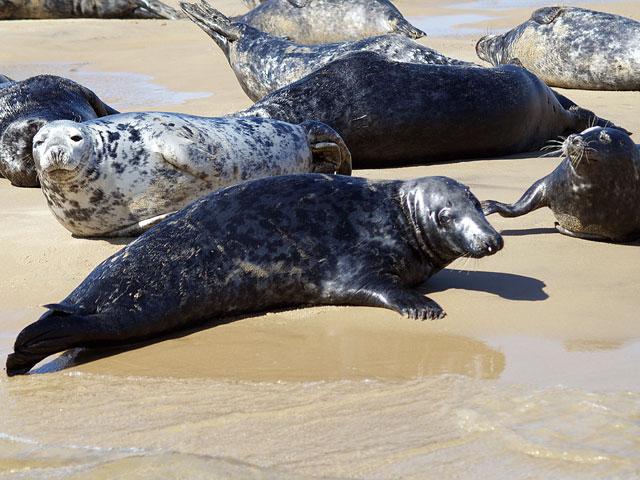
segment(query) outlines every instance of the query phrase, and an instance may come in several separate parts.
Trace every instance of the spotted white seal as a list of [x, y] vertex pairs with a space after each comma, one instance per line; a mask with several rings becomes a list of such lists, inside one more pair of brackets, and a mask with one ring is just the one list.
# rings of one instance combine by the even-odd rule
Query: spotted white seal
[[169, 6], [157, 0], [27, 0], [2, 0], [0, 4], [0, 19], [43, 19], [66, 18], [129, 18], [152, 19], [176, 19], [182, 17], [181, 13]]
[[67, 121], [54, 122], [41, 129], [34, 139], [34, 156], [44, 195], [53, 214], [64, 227], [79, 236], [123, 236], [136, 235], [198, 198], [217, 189], [250, 179], [283, 174], [313, 172], [351, 174], [350, 155], [341, 138], [326, 125], [312, 121], [296, 125], [278, 121], [259, 119], [208, 118], [169, 113], [139, 112], [118, 115], [82, 123]]
[[[249, 12], [234, 19], [248, 24], [262, 31], [302, 44], [314, 44], [355, 40], [372, 36], [396, 33], [415, 39], [423, 37], [425, 33], [409, 23], [393, 4], [388, 0], [268, 0], [255, 7]], [[255, 5], [248, 3], [250, 7]]]
[[41, 318], [21, 331], [6, 362], [7, 375], [23, 374], [46, 356], [73, 347], [120, 345], [160, 336], [179, 329], [191, 328], [229, 316], [291, 306], [320, 305], [362, 305], [387, 308], [414, 319], [443, 318], [443, 308], [415, 288], [461, 256], [479, 258], [497, 253], [503, 246], [503, 239], [488, 223], [475, 196], [463, 185], [447, 177], [429, 177], [403, 181], [375, 181], [353, 177], [304, 174], [257, 179], [212, 193], [178, 212], [99, 265], [64, 301], [44, 306], [49, 309]]
[[261, 31], [247, 24], [231, 20], [202, 0], [202, 4], [181, 3], [181, 7], [190, 18], [212, 38], [225, 54], [241, 86], [250, 98], [255, 101], [276, 90], [292, 83], [334, 60], [352, 52], [371, 51], [391, 60], [425, 64], [448, 65], [475, 65], [470, 63], [448, 57], [404, 35], [396, 34], [375, 36], [356, 41], [331, 43], [316, 45], [301, 45]]
[[557, 220], [556, 227], [561, 233], [578, 238], [614, 242], [626, 242], [640, 238], [640, 155], [638, 148], [629, 136], [619, 130], [592, 126], [579, 134], [570, 135], [563, 143], [562, 150], [566, 157], [552, 173], [534, 183], [517, 202], [510, 205], [490, 200], [483, 202], [484, 214], [498, 213], [505, 217], [517, 217], [543, 207], [551, 208]]
[[531, 71], [549, 85], [568, 88], [603, 90], [640, 90], [640, 22], [621, 16], [575, 7], [556, 6], [540, 8], [532, 13], [531, 19], [506, 33], [482, 37], [477, 43], [476, 52], [480, 58], [493, 64], [516, 63]]

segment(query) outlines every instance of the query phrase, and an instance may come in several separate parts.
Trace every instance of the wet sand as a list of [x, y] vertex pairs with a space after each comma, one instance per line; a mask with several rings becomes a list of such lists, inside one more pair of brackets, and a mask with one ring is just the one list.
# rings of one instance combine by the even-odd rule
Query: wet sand
[[[490, 393], [494, 417], [507, 405], [526, 408], [526, 392], [533, 387], [539, 398], [532, 400], [548, 423], [574, 421], [573, 404], [593, 395], [600, 399], [618, 395], [617, 408], [640, 393], [640, 323], [638, 317], [640, 243], [617, 245], [577, 240], [556, 233], [551, 211], [541, 210], [517, 219], [488, 218], [505, 238], [505, 249], [483, 260], [459, 260], [427, 282], [425, 292], [445, 308], [447, 318], [426, 323], [408, 320], [391, 311], [362, 307], [323, 307], [270, 312], [126, 351], [82, 352], [75, 360], [78, 364], [56, 373], [0, 380], [0, 402], [12, 406], [0, 416], [0, 433], [57, 445], [75, 444], [164, 449], [182, 454], [222, 456], [260, 466], [310, 475], [370, 478], [420, 478], [425, 459], [448, 479], [461, 472], [443, 452], [454, 446], [461, 452], [480, 453], [483, 441], [448, 444], [449, 427], [481, 432], [483, 421], [465, 420], [465, 402], [478, 406]], [[39, 72], [75, 77], [121, 111], [158, 110], [213, 116], [246, 108], [252, 103], [241, 90], [220, 49], [191, 21], [80, 20], [1, 22], [0, 72], [19, 79]], [[0, 272], [0, 358], [3, 363], [18, 332], [45, 311], [40, 305], [61, 300], [101, 261], [121, 248], [127, 241], [77, 239], [54, 220], [39, 189], [19, 189], [0, 178]], [[530, 153], [498, 158], [391, 169], [353, 171], [356, 176], [390, 179], [446, 174], [470, 186], [478, 198], [514, 202], [534, 181], [552, 171], [562, 158]], [[458, 26], [476, 33], [425, 37], [421, 41], [447, 55], [478, 63], [473, 47], [481, 34], [519, 24], [534, 8], [495, 10], [404, 0], [395, 3], [410, 19], [441, 15], [479, 15], [490, 19]], [[289, 393], [316, 413], [289, 413], [297, 419], [238, 421], [247, 434], [215, 429], [225, 445], [214, 449], [215, 435], [209, 431], [206, 445], [192, 446], [203, 430], [192, 419], [206, 401], [197, 391], [208, 391], [210, 402], [226, 405], [225, 415], [244, 415], [251, 404], [265, 416]], [[114, 418], [119, 410], [113, 404], [123, 391], [139, 383], [155, 393], [149, 399], [143, 391], [125, 409], [140, 407], [148, 420], [154, 413], [183, 425], [175, 443], [165, 439], [166, 425], [139, 438], [124, 423], [142, 428], [142, 418], [125, 411], [117, 440], [86, 425], [107, 403]], [[640, 92], [599, 92], [558, 89], [576, 103], [640, 135]], [[88, 399], [74, 417], [42, 414], [19, 420], [45, 400], [61, 408], [72, 394], [105, 396], [101, 408], [93, 411]], [[321, 430], [309, 429], [308, 445], [291, 440], [297, 446], [290, 452], [287, 433], [319, 421], [324, 397], [333, 399], [331, 414], [350, 419], [326, 423]], [[360, 438], [356, 418], [405, 454], [361, 455], [369, 437]], [[628, 2], [577, 4], [640, 19], [640, 4]], [[375, 425], [366, 422], [358, 411], [375, 412], [389, 408], [388, 415], [405, 420], [401, 430], [411, 438], [402, 440], [380, 414]], [[422, 420], [411, 426], [417, 412], [399, 398], [430, 408], [419, 399], [431, 399], [444, 422]], [[413, 436], [431, 427], [441, 432], [425, 450], [408, 454]], [[230, 15], [247, 11], [239, 0], [216, 1], [213, 6]], [[452, 395], [458, 406], [456, 422], [451, 422], [437, 389]], [[638, 469], [639, 444], [631, 442], [623, 464]], [[69, 357], [50, 358], [36, 372], [56, 371]], [[131, 84], [145, 92], [157, 87], [152, 97], [136, 103], [129, 89]], [[470, 472], [505, 475], [512, 470], [506, 463], [503, 470], [475, 465]], [[574, 461], [555, 478], [583, 478]], [[559, 418], [544, 410], [549, 397], [566, 409]], [[162, 397], [182, 394], [181, 410], [166, 405]], [[265, 428], [279, 433], [271, 451]], [[361, 402], [370, 397], [380, 398], [366, 408]], [[514, 465], [537, 468], [521, 458]], [[238, 397], [225, 398], [222, 392], [231, 389]], [[387, 394], [397, 399], [392, 406], [384, 401]], [[58, 431], [63, 425], [68, 439], [62, 440]], [[332, 450], [329, 439], [340, 439]], [[577, 389], [576, 397], [562, 389]], [[500, 442], [493, 452], [500, 459]]]

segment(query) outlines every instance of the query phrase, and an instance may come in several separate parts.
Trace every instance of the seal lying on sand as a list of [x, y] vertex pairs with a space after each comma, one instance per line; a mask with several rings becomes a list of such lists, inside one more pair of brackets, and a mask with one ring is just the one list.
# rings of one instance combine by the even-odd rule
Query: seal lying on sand
[[2, 0], [0, 4], [0, 19], [44, 19], [67, 18], [130, 18], [153, 19], [176, 19], [182, 17], [181, 13], [157, 0], [26, 0]]
[[63, 302], [46, 305], [50, 310], [19, 334], [6, 366], [7, 375], [23, 374], [46, 356], [72, 347], [119, 345], [150, 338], [220, 317], [289, 306], [350, 304], [389, 308], [415, 319], [440, 318], [445, 314], [437, 303], [413, 289], [461, 255], [477, 258], [496, 253], [504, 246], [501, 236], [488, 224], [474, 195], [464, 186], [444, 176], [401, 181], [375, 181], [359, 178], [309, 174], [274, 177], [247, 182], [215, 192], [197, 201], [155, 227], [98, 266]]
[[508, 32], [500, 35], [489, 35], [481, 38], [476, 45], [476, 51], [480, 58], [493, 64], [518, 63], [538, 76], [548, 85], [561, 87], [603, 90], [640, 90], [640, 22], [616, 15], [574, 7], [556, 6], [537, 9], [528, 21]]
[[67, 229], [78, 236], [119, 236], [136, 235], [198, 198], [213, 191], [245, 180], [283, 174], [317, 172], [351, 174], [351, 164], [349, 152], [338, 134], [324, 124], [312, 121], [298, 125], [267, 119], [208, 118], [169, 113], [140, 112], [123, 114], [81, 123], [66, 121], [54, 122], [41, 129], [34, 138], [34, 157], [43, 192], [54, 216]]
[[378, 35], [397, 33], [415, 39], [423, 37], [425, 33], [410, 24], [390, 1], [385, 0], [319, 0], [268, 0], [244, 15], [235, 17], [237, 21], [249, 24], [262, 31], [302, 44], [314, 44], [356, 40]]
[[203, 1], [200, 5], [181, 2], [181, 6], [187, 15], [211, 37], [224, 52], [245, 93], [253, 100], [258, 100], [273, 91], [286, 86], [334, 60], [354, 51], [373, 51], [391, 60], [429, 64], [452, 65], [473, 65], [473, 64], [450, 58], [403, 35], [384, 35], [351, 42], [344, 42], [315, 45], [299, 45], [275, 36], [260, 31], [246, 24], [229, 19]]
[[581, 131], [591, 125], [611, 125], [554, 92], [535, 76], [522, 68], [510, 65], [491, 68], [429, 65], [394, 62], [370, 52], [357, 52], [340, 58], [290, 85], [268, 95], [248, 109], [230, 115], [275, 118], [293, 123], [313, 119], [326, 123], [337, 131], [345, 141], [351, 153], [355, 168], [365, 168], [429, 162], [443, 160], [504, 155], [539, 149], [549, 140], [559, 136]]
[[635, 240], [640, 237], [640, 152], [629, 136], [618, 130], [598, 127], [594, 127], [567, 137], [561, 149], [567, 158], [550, 174], [534, 183], [516, 203], [509, 205], [494, 201], [482, 202], [485, 214], [498, 213], [504, 217], [517, 217], [542, 207], [549, 207], [557, 218], [556, 228], [562, 233], [575, 237], [593, 240], [620, 242]]
[[113, 114], [119, 113], [101, 101], [94, 92], [68, 79], [50, 75], [40, 75], [17, 82], [8, 84], [0, 89], [0, 174], [8, 179], [14, 186], [31, 187], [39, 185], [32, 154], [32, 138], [41, 127], [50, 122], [63, 119], [82, 121]]

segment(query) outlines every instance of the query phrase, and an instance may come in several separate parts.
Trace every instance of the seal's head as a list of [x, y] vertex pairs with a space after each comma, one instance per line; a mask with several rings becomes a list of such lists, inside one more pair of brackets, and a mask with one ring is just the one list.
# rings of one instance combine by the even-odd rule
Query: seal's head
[[72, 121], [63, 120], [50, 123], [41, 129], [33, 139], [33, 153], [36, 166], [41, 179], [46, 178], [58, 183], [66, 183], [74, 181], [88, 165], [93, 148], [90, 138], [82, 125]]
[[509, 63], [503, 58], [504, 54], [504, 36], [499, 34], [487, 35], [480, 38], [476, 44], [475, 48], [477, 56], [482, 60], [490, 63], [495, 66], [502, 64]]
[[618, 129], [598, 127], [592, 127], [578, 134], [571, 134], [564, 142], [562, 148], [563, 153], [569, 161], [573, 169], [579, 176], [597, 179], [602, 177], [605, 171], [607, 177], [615, 176], [622, 180], [632, 179], [637, 182], [640, 178], [640, 154], [636, 145], [627, 134]]
[[420, 247], [432, 257], [439, 260], [441, 268], [460, 257], [479, 258], [496, 253], [503, 248], [503, 238], [487, 221], [482, 211], [480, 203], [467, 187], [450, 178], [444, 177], [430, 177], [408, 182], [404, 193], [407, 210]]

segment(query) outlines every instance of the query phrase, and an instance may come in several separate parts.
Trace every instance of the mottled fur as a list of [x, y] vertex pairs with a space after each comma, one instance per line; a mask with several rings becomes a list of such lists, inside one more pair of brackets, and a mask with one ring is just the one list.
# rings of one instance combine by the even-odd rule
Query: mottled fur
[[43, 19], [66, 18], [123, 18], [174, 19], [182, 17], [181, 13], [157, 0], [1, 0], [0, 5], [0, 19]]

